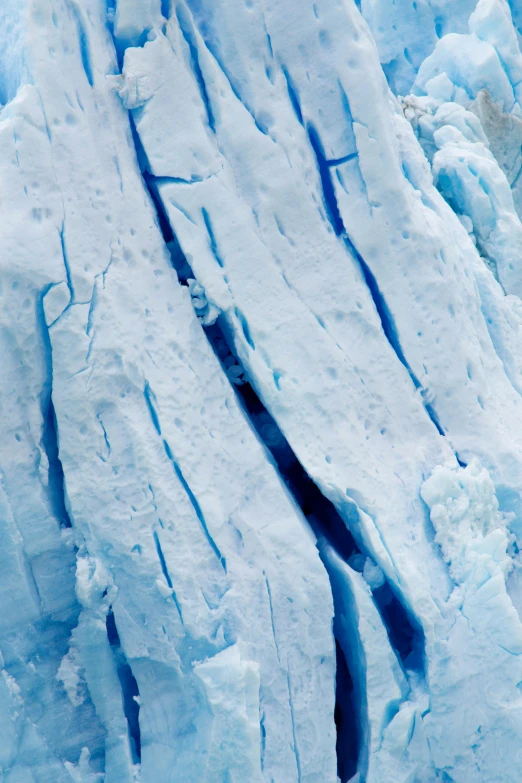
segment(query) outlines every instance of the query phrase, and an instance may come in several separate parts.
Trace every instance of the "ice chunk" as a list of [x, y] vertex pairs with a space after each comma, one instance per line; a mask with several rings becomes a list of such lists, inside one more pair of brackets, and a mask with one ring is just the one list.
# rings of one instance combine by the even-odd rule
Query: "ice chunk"
[[506, 553], [508, 541], [506, 516], [499, 512], [494, 486], [488, 473], [475, 458], [466, 468], [439, 467], [423, 485], [421, 491], [423, 499], [430, 508], [430, 517], [436, 531], [436, 539], [440, 545], [454, 580], [459, 584], [469, 579], [473, 571], [480, 567], [479, 563], [485, 557], [504, 574], [512, 564]]
[[[522, 112], [520, 107], [522, 68], [522, 59], [508, 4], [503, 0], [481, 0], [469, 20], [469, 34], [442, 38], [431, 55], [425, 61], [420, 68], [414, 87], [414, 92], [431, 94], [435, 82], [442, 77], [449, 78], [455, 89], [451, 100], [457, 101], [475, 113], [480, 118], [492, 151], [513, 189], [516, 208], [520, 215], [520, 196], [518, 184], [518, 175], [520, 171], [520, 119]], [[449, 88], [446, 95], [436, 91], [439, 100], [448, 100]]]
[[480, 141], [475, 142], [466, 140], [458, 128], [449, 123], [452, 119], [445, 117], [447, 124], [441, 126], [433, 133], [433, 143], [440, 149], [433, 155], [433, 172], [435, 181], [441, 192], [457, 212], [470, 217], [480, 251], [491, 261], [495, 274], [507, 293], [522, 295], [522, 268], [519, 260], [522, 253], [522, 225], [516, 212], [509, 183], [494, 157]]
[[75, 648], [70, 648], [69, 652], [64, 656], [60, 664], [56, 677], [59, 682], [61, 682], [72, 704], [76, 707], [83, 703], [87, 696], [85, 683], [81, 674], [81, 668], [77, 662], [78, 653]]
[[433, 53], [421, 65], [412, 91], [420, 94], [427, 91], [426, 85], [436, 76], [445, 73], [454, 85], [463, 89], [471, 102], [481, 89], [487, 89], [493, 101], [502, 103], [505, 111], [512, 111], [516, 99], [511, 81], [503, 68], [496, 50], [490, 42], [468, 35], [450, 34], [439, 40]]
[[[439, 626], [437, 643], [448, 651], [465, 650], [466, 665], [461, 675], [451, 686], [452, 676], [442, 662], [430, 674], [432, 696], [430, 713], [425, 717], [426, 729], [431, 736], [446, 736], [435, 728], [435, 712], [448, 709], [458, 722], [463, 736], [467, 736], [473, 755], [477, 749], [478, 772], [472, 779], [481, 780], [495, 774], [495, 754], [489, 727], [496, 723], [495, 713], [500, 699], [508, 699], [511, 705], [505, 723], [507, 732], [515, 731], [522, 707], [517, 685], [522, 669], [522, 625], [506, 589], [505, 576], [512, 562], [506, 551], [508, 540], [505, 515], [500, 514], [494, 488], [487, 471], [475, 461], [465, 468], [439, 467], [422, 487], [422, 495], [428, 505], [437, 537], [456, 583], [446, 616]], [[458, 777], [463, 775], [466, 762], [464, 758], [457, 760], [457, 746], [452, 735], [447, 734], [447, 744], [436, 749], [433, 755], [437, 767], [455, 763]], [[461, 701], [469, 682], [472, 677], [478, 686], [471, 701]], [[480, 738], [479, 746], [473, 745], [473, 737]]]
[[206, 750], [208, 759], [205, 774], [210, 781], [228, 777], [232, 783], [241, 783], [246, 780], [259, 783], [263, 780], [260, 752], [261, 740], [259, 692], [260, 684], [259, 665], [254, 661], [245, 660], [237, 644], [227, 648], [213, 657], [195, 665], [194, 672], [203, 684], [212, 713], [216, 720], [210, 731], [211, 738]]
[[[489, 147], [512, 187], [515, 182], [521, 166], [522, 130], [522, 120], [516, 115], [503, 112], [502, 106], [492, 101], [487, 90], [481, 90], [473, 102], [469, 107], [469, 111], [475, 113], [479, 119], [484, 132], [488, 140]], [[513, 193], [514, 199], [520, 199], [519, 191], [515, 188]], [[518, 201], [514, 201], [519, 212], [520, 210]]]
[[77, 766], [69, 762], [65, 762], [65, 766], [68, 771], [73, 783], [103, 783], [103, 773], [97, 773], [93, 772], [89, 764], [90, 756], [89, 748], [83, 747], [81, 753]]
[[199, 319], [204, 326], [210, 326], [218, 319], [220, 309], [207, 300], [203, 286], [194, 279], [191, 278], [187, 281], [194, 308]]
[[372, 590], [380, 587], [384, 584], [385, 580], [382, 570], [378, 565], [371, 561], [371, 559], [367, 558], [364, 564], [363, 573], [363, 578]]

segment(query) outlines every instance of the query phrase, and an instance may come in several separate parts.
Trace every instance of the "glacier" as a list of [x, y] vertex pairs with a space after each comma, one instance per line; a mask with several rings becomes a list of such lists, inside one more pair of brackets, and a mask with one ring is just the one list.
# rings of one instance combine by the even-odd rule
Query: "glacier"
[[517, 0], [20, 0], [3, 0], [0, 12], [0, 782], [12, 783], [519, 783], [522, 751], [522, 5]]

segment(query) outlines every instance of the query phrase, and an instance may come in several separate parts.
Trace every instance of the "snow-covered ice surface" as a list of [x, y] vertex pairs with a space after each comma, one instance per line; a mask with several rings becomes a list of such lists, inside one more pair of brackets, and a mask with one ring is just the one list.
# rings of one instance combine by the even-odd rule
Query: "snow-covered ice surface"
[[11, 783], [519, 783], [522, 765], [522, 97], [522, 3], [494, 0], [2, 0], [0, 21], [0, 782]]

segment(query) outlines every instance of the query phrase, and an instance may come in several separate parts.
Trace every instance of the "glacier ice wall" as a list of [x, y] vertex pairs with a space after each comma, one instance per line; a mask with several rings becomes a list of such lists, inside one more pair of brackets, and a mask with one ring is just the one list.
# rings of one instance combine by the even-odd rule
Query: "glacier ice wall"
[[517, 783], [522, 763], [522, 358], [522, 6], [502, 0], [116, 0], [4, 0], [0, 12], [0, 777], [6, 783], [336, 783]]

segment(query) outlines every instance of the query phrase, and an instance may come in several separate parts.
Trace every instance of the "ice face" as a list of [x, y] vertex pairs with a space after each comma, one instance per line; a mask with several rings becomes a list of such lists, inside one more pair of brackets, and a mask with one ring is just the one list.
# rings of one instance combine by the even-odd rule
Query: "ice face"
[[0, 407], [0, 768], [5, 783], [336, 783], [518, 782], [522, 760], [522, 596], [519, 546], [522, 506], [521, 107], [522, 64], [517, 13], [504, 1], [391, 3], [386, 0], [248, 0], [7, 1], [0, 10]]

